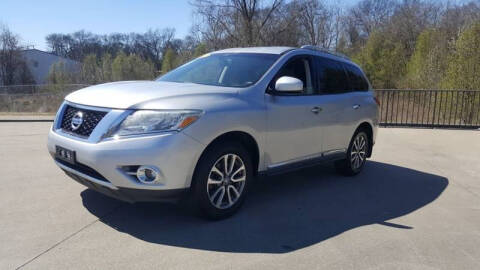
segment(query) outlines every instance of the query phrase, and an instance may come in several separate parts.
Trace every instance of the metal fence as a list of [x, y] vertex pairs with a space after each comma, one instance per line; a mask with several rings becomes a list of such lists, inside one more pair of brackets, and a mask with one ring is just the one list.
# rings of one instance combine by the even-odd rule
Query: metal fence
[[380, 126], [430, 127], [431, 128], [454, 128], [475, 129], [480, 128], [480, 90], [391, 90], [384, 89], [375, 91], [380, 104], [379, 119]]

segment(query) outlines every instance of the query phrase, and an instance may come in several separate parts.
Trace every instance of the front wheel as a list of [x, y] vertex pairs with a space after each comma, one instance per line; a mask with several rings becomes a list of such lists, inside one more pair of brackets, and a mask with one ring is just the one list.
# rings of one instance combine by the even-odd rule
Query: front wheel
[[336, 169], [341, 173], [348, 176], [352, 176], [358, 174], [364, 167], [369, 149], [369, 140], [368, 136], [365, 132], [360, 130], [355, 133], [350, 143], [349, 147], [347, 151], [347, 155], [346, 159], [337, 161], [336, 160], [335, 165]]
[[194, 179], [194, 192], [195, 198], [203, 213], [208, 217], [212, 219], [220, 219], [228, 217], [237, 211], [244, 201], [252, 175], [252, 167], [250, 157], [248, 153], [242, 145], [233, 142], [229, 143], [222, 143], [214, 146], [206, 152], [200, 161]]

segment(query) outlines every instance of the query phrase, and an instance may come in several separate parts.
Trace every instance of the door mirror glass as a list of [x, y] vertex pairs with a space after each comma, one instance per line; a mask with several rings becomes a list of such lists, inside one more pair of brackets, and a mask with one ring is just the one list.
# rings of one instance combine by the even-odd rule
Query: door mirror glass
[[302, 92], [303, 90], [303, 82], [300, 80], [296, 78], [287, 76], [282, 76], [276, 81], [275, 86], [275, 90], [281, 92]]

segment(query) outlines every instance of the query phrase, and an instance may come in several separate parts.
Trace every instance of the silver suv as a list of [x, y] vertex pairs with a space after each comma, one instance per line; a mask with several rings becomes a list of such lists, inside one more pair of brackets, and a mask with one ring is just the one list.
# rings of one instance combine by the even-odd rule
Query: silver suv
[[377, 103], [369, 83], [361, 69], [347, 58], [309, 46], [300, 48], [278, 47], [237, 48], [218, 51], [200, 57], [152, 81], [133, 81], [109, 83], [85, 88], [68, 95], [60, 108], [48, 137], [48, 149], [57, 164], [68, 176], [94, 190], [129, 202], [168, 200], [175, 199], [186, 193], [209, 218], [225, 218], [237, 211], [244, 201], [254, 177], [261, 174], [274, 174], [315, 164], [322, 161], [333, 161], [337, 169], [345, 175], [354, 175], [362, 171], [367, 157], [371, 156], [377, 129]]

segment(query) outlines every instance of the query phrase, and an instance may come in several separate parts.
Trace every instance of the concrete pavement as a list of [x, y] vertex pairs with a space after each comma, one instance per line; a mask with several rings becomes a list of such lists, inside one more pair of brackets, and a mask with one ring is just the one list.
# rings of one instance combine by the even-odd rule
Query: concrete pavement
[[239, 213], [230, 219], [217, 222], [210, 222], [191, 215], [188, 209], [173, 205], [153, 203], [130, 204], [119, 202], [86, 189], [66, 176], [54, 164], [47, 152], [45, 144], [46, 134], [51, 123], [0, 123], [0, 161], [2, 173], [0, 179], [0, 269], [133, 269], [355, 269], [480, 269], [480, 131], [468, 131], [415, 129], [380, 129], [373, 157], [360, 176], [349, 178], [338, 176], [329, 164], [270, 178], [256, 183], [246, 203]]

